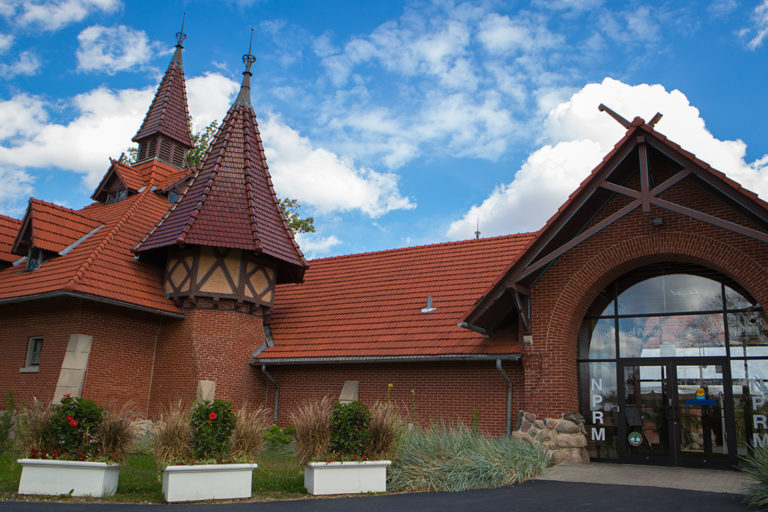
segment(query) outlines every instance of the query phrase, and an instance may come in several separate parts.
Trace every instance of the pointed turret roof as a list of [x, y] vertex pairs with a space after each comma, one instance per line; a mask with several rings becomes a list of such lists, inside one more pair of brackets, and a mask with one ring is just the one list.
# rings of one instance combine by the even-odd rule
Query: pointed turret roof
[[256, 59], [250, 53], [242, 58], [246, 64], [243, 82], [239, 93], [212, 142], [205, 159], [187, 189], [166, 215], [135, 249], [137, 254], [170, 246], [197, 245], [239, 249], [267, 255], [278, 261], [278, 282], [300, 282], [308, 265], [290, 230], [280, 207], [272, 184], [256, 119], [249, 97], [251, 66]]
[[136, 142], [159, 133], [167, 136], [190, 148], [193, 146], [190, 126], [182, 58], [182, 43], [186, 38], [182, 25], [182, 31], [176, 34], [177, 42], [176, 49], [148, 111], [141, 127], [132, 140]]

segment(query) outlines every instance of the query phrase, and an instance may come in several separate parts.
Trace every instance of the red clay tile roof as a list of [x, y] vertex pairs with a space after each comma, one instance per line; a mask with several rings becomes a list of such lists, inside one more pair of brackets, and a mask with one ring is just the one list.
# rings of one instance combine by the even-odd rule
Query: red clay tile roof
[[148, 189], [117, 203], [107, 205], [95, 203], [76, 212], [62, 208], [55, 220], [51, 220], [51, 225], [70, 223], [74, 218], [85, 219], [93, 225], [104, 225], [100, 229], [92, 233], [64, 255], [48, 259], [38, 269], [28, 272], [18, 267], [10, 267], [0, 270], [0, 302], [11, 302], [37, 296], [44, 296], [60, 293], [68, 293], [156, 311], [180, 315], [181, 311], [165, 296], [162, 287], [163, 270], [159, 267], [136, 260], [131, 249], [162, 216], [168, 209], [168, 201]]
[[[520, 349], [516, 341], [496, 343], [477, 333], [458, 327], [462, 315], [518, 256], [534, 235], [529, 233], [313, 260], [303, 283], [282, 285], [277, 288], [271, 326], [274, 344], [256, 357], [258, 363], [287, 359], [294, 360], [333, 358], [380, 358], [417, 356], [435, 356], [442, 357], [517, 353]], [[422, 314], [430, 295], [434, 311]]]
[[231, 107], [218, 131], [198, 172], [180, 199], [156, 227], [136, 248], [137, 253], [175, 245], [199, 245], [242, 249], [268, 255], [283, 263], [278, 268], [278, 283], [300, 281], [307, 264], [288, 227], [274, 191], [257, 125], [256, 117], [250, 105], [236, 105]]
[[[27, 212], [22, 222], [23, 227], [19, 231], [14, 244], [13, 253], [22, 256], [26, 256], [30, 245], [39, 249], [56, 253], [60, 252], [85, 235], [101, 225], [99, 221], [82, 215], [74, 210], [39, 200], [30, 198]], [[30, 240], [25, 239], [28, 232]]]
[[132, 140], [136, 142], [146, 137], [160, 133], [172, 138], [188, 147], [193, 147], [190, 127], [184, 74], [181, 57], [181, 47], [177, 46], [176, 52], [162, 80], [141, 127]]
[[19, 256], [12, 254], [11, 251], [15, 239], [23, 221], [2, 215], [0, 215], [0, 262], [12, 263], [20, 258]]
[[689, 159], [697, 166], [721, 180], [723, 184], [744, 195], [755, 202], [761, 207], [768, 210], [768, 203], [759, 198], [757, 194], [743, 187], [737, 182], [727, 177], [724, 173], [713, 168], [707, 163], [699, 159], [692, 153], [685, 150], [678, 144], [669, 139], [639, 117], [635, 117], [623, 137], [615, 144], [613, 148], [569, 196], [565, 201], [538, 232], [521, 253], [517, 260], [498, 276], [484, 292], [475, 305], [467, 309], [462, 319], [468, 321], [487, 304], [494, 301], [503, 287], [505, 282], [511, 277], [539, 239], [548, 235], [552, 230], [556, 229], [555, 224], [569, 211], [576, 208], [575, 203], [584, 193], [586, 189], [612, 158], [618, 154], [633, 137], [642, 136], [644, 132], [665, 145], [674, 152], [680, 154]]
[[137, 192], [144, 187], [154, 187], [163, 190], [177, 183], [192, 173], [189, 169], [180, 169], [156, 159], [150, 160], [134, 166], [127, 165], [115, 160], [110, 159], [111, 166], [98, 186], [91, 198], [98, 201], [105, 201], [107, 192], [105, 188], [113, 175], [117, 176], [128, 191]]

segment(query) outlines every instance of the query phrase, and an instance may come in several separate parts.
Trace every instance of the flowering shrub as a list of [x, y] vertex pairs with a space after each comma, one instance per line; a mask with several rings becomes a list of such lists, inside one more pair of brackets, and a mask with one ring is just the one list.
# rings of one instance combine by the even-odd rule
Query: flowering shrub
[[235, 426], [236, 418], [230, 402], [217, 399], [213, 401], [205, 401], [197, 403], [192, 409], [190, 416], [190, 424], [193, 430], [192, 441], [192, 448], [194, 457], [200, 460], [215, 459], [219, 462], [229, 454], [232, 434]]
[[21, 412], [19, 418], [19, 441], [27, 455], [31, 458], [73, 460], [80, 461], [91, 460], [119, 462], [125, 458], [127, 451], [124, 447], [129, 446], [132, 435], [131, 429], [127, 427], [127, 420], [106, 415], [104, 409], [91, 401], [66, 394], [59, 405], [44, 408], [37, 404], [31, 409]]
[[330, 447], [332, 452], [340, 456], [363, 456], [370, 440], [370, 432], [369, 427], [371, 414], [367, 406], [357, 400], [347, 404], [337, 402], [333, 404], [333, 409], [331, 417]]

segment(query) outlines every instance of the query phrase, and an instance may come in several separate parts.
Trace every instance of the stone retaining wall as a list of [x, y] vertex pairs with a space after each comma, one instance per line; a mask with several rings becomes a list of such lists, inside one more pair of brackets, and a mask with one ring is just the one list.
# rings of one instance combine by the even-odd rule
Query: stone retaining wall
[[553, 465], [563, 463], [588, 463], [590, 459], [585, 447], [587, 443], [585, 421], [582, 415], [578, 413], [569, 413], [558, 419], [549, 418], [538, 420], [534, 414], [521, 411], [518, 415], [517, 424], [513, 437], [539, 443], [548, 449], [551, 455], [551, 461]]

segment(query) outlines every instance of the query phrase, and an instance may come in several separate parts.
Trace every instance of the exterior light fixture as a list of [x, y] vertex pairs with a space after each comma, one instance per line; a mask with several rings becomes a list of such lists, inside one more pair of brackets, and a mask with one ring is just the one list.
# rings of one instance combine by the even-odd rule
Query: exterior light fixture
[[663, 222], [663, 217], [654, 217], [652, 218], [651, 219], [651, 225], [655, 227], [658, 227], [663, 226], [664, 220]]

